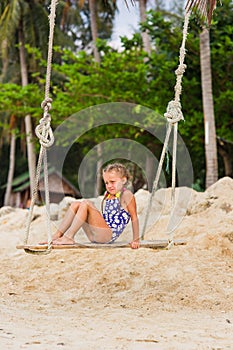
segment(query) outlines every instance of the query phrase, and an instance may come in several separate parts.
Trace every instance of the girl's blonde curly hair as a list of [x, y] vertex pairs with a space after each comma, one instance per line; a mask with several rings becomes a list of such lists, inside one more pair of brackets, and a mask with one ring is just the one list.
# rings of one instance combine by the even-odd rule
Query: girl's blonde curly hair
[[119, 163], [111, 163], [113, 164], [109, 164], [103, 169], [103, 173], [114, 171], [115, 171], [121, 175], [121, 177], [126, 177], [127, 181], [130, 179], [130, 174], [128, 170], [123, 164]]

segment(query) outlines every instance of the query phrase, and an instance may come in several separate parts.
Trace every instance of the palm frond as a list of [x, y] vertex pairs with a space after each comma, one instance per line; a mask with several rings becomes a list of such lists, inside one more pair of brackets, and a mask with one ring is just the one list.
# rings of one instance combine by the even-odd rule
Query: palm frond
[[[129, 0], [127, 1], [128, 0], [124, 0], [125, 3], [128, 9], [129, 9], [129, 5], [128, 4]], [[134, 7], [135, 3], [135, 0], [130, 0], [131, 3]]]
[[210, 25], [212, 17], [214, 10], [216, 7], [216, 0], [187, 0], [186, 7], [186, 11], [190, 11], [194, 10], [195, 11]]
[[0, 29], [1, 27], [0, 35], [0, 42], [2, 42], [2, 40], [7, 39], [8, 43], [11, 41], [12, 37], [14, 37], [16, 29], [18, 26], [21, 14], [20, 3], [19, 1], [13, 1], [8, 4], [4, 8], [2, 13], [0, 13]]
[[[124, 0], [125, 4], [129, 10], [129, 4], [128, 4], [130, 1], [131, 5], [133, 5], [134, 7], [135, 3], [135, 0]], [[83, 8], [85, 1], [86, 0], [78, 0], [78, 5], [82, 8]], [[116, 0], [113, 0], [113, 4], [116, 5]]]

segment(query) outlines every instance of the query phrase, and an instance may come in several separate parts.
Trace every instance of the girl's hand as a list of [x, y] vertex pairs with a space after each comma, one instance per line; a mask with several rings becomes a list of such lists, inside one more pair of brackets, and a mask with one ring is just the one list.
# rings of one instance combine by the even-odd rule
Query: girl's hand
[[140, 242], [137, 240], [135, 241], [130, 242], [130, 245], [132, 249], [138, 249], [140, 246]]

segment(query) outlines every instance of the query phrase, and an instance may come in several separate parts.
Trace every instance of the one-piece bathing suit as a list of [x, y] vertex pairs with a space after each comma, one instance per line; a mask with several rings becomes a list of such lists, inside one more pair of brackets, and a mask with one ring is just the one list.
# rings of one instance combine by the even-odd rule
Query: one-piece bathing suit
[[115, 241], [120, 235], [123, 231], [130, 220], [130, 215], [125, 209], [121, 207], [120, 201], [117, 197], [113, 199], [106, 199], [105, 207], [104, 208], [103, 213], [103, 217], [107, 224], [112, 230], [112, 239], [107, 243], [111, 243]]

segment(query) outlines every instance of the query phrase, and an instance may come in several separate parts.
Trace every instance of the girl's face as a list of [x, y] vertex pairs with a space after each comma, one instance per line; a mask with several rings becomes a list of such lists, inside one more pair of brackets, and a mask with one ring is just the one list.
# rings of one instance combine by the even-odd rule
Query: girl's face
[[115, 171], [112, 171], [108, 172], [104, 172], [103, 177], [104, 182], [106, 187], [106, 189], [111, 195], [115, 195], [117, 192], [121, 191], [123, 187], [127, 181], [126, 177], [122, 177], [120, 173]]

